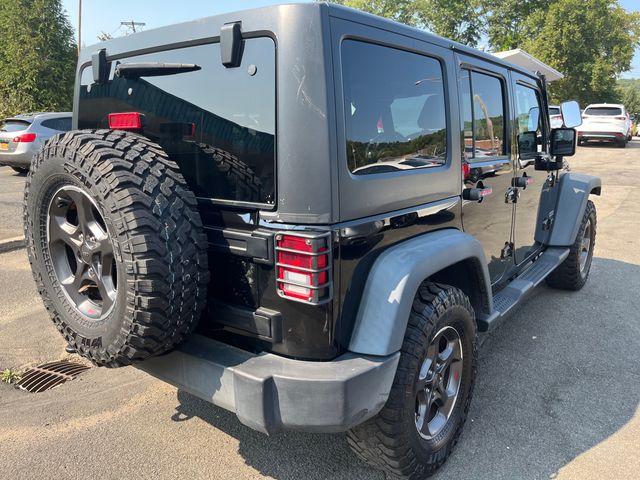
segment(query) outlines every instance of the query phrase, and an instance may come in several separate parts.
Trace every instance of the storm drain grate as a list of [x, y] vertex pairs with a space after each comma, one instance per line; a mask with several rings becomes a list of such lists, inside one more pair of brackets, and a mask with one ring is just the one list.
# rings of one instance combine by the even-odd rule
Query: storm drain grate
[[18, 387], [29, 392], [36, 393], [42, 392], [50, 389], [67, 381], [72, 380], [77, 377], [80, 373], [90, 368], [90, 367], [81, 364], [65, 361], [58, 361], [43, 364], [31, 368], [25, 373], [17, 384]]

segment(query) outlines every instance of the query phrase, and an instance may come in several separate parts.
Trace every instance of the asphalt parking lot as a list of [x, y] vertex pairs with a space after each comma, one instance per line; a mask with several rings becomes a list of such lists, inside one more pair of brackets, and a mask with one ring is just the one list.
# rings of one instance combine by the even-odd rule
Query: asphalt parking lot
[[[640, 479], [640, 212], [638, 208], [640, 168], [640, 140], [636, 139], [624, 150], [601, 146], [580, 147], [570, 162], [572, 170], [598, 175], [603, 179], [602, 197], [594, 197], [598, 210], [596, 251], [590, 280], [582, 291], [570, 293], [540, 287], [512, 317], [485, 341], [481, 351], [478, 378], [468, 424], [454, 453], [435, 479]], [[350, 451], [343, 435], [280, 434], [270, 438], [244, 427], [232, 414], [204, 403], [133, 368], [113, 369], [93, 368], [71, 382], [41, 394], [29, 394], [0, 383], [0, 478], [67, 479], [177, 478], [382, 479], [382, 474], [361, 464]], [[21, 369], [41, 362], [65, 358], [64, 343], [48, 319], [34, 288], [24, 248], [0, 254], [0, 368]], [[21, 199], [24, 177], [0, 166], [0, 240], [21, 235]]]

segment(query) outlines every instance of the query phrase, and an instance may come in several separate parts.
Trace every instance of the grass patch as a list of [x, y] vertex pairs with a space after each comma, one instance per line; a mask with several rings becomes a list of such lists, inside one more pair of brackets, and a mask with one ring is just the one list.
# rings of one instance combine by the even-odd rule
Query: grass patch
[[0, 374], [0, 380], [5, 383], [10, 384], [14, 384], [18, 382], [21, 378], [21, 374], [18, 372], [14, 370], [8, 369], [4, 369]]

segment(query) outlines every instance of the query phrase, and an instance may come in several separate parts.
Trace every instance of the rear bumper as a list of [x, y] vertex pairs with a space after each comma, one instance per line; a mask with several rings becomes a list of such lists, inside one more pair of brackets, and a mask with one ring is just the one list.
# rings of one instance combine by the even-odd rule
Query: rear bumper
[[30, 168], [31, 160], [34, 154], [33, 150], [30, 148], [24, 148], [18, 147], [15, 151], [11, 152], [5, 151], [0, 151], [0, 165], [22, 167]]
[[578, 132], [578, 139], [585, 140], [607, 140], [612, 141], [625, 139], [625, 134], [622, 132], [597, 132], [590, 131], [586, 132]]
[[399, 352], [384, 358], [347, 353], [330, 362], [300, 361], [264, 353], [256, 355], [199, 335], [193, 335], [173, 352], [141, 362], [137, 367], [152, 375], [196, 396], [235, 413], [243, 424], [265, 433], [273, 433], [283, 429], [319, 432], [343, 432], [373, 416], [385, 405], [394, 378], [399, 358]]

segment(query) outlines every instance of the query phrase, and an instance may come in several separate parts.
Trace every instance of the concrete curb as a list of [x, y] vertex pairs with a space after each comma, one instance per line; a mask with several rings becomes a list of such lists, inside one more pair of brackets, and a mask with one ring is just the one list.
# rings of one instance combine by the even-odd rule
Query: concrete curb
[[24, 237], [15, 237], [7, 239], [0, 240], [0, 253], [5, 253], [20, 249], [25, 247], [25, 241]]

